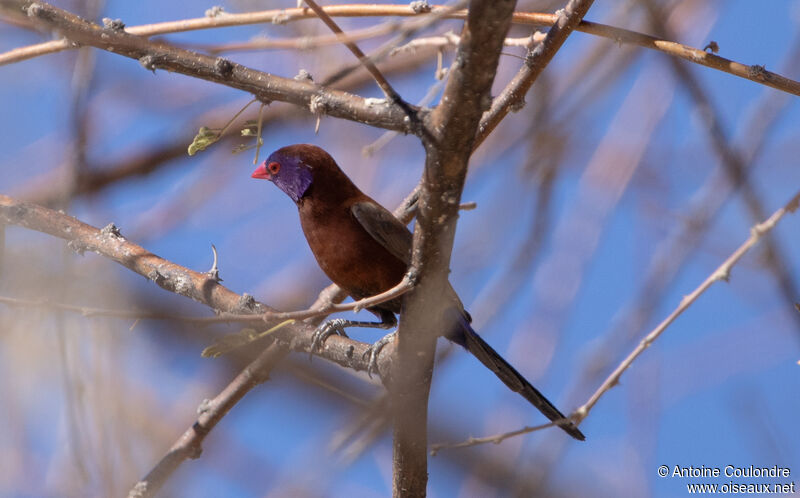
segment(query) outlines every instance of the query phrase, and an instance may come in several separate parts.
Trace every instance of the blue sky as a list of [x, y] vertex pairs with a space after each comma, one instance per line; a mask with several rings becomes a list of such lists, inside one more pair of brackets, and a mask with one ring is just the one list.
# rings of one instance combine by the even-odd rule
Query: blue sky
[[[576, 32], [548, 68], [547, 89], [540, 81], [526, 98], [530, 105], [503, 124], [472, 161], [462, 200], [477, 202], [478, 209], [461, 214], [453, 255], [451, 281], [480, 326], [479, 332], [564, 410], [577, 409], [636, 343], [747, 238], [753, 222], [739, 194], [728, 201], [643, 328], [623, 331], [625, 339], [613, 342], [604, 371], [588, 378], [582, 375], [608, 338], [616, 316], [640, 292], [639, 283], [662, 239], [683, 222], [698, 189], [719, 165], [695, 105], [670, 72], [665, 55], [641, 49], [609, 86], [568, 116], [585, 86], [564, 87], [573, 68], [598, 40]], [[430, 458], [431, 496], [514, 494], [515, 480], [505, 488], [488, 488], [478, 479], [477, 458], [488, 458], [529, 478], [543, 468], [546, 494], [618, 496], [680, 496], [690, 479], [657, 477], [657, 466], [783, 466], [792, 469], [792, 482], [800, 471], [800, 395], [800, 328], [796, 311], [778, 290], [757, 248], [734, 269], [729, 283], [717, 283], [657, 340], [598, 404], [580, 428], [588, 435], [585, 444], [569, 441], [555, 430]], [[292, 202], [270, 184], [250, 180], [252, 154], [231, 155], [222, 144], [194, 157], [185, 157], [150, 176], [128, 181], [72, 204], [68, 212], [98, 227], [114, 221], [128, 237], [163, 257], [199, 271], [210, 267], [212, 242], [218, 248], [224, 285], [286, 310], [306, 307], [327, 282], [306, 247]], [[135, 420], [161, 419], [158, 437], [137, 439], [130, 461], [120, 457], [114, 484], [125, 490], [130, 475], [141, 476], [191, 422], [198, 402], [217, 393], [235, 373], [222, 362], [199, 358], [203, 342], [170, 331], [167, 324], [140, 323], [132, 333], [124, 320], [69, 318], [71, 348], [90, 366], [74, 384], [59, 382], [63, 372], [40, 358], [52, 354], [56, 320], [20, 323], [33, 338], [0, 344], [0, 359], [9, 359], [25, 344], [33, 379], [43, 378], [39, 394], [24, 391], [22, 382], [0, 384], [23, 407], [26, 450], [35, 455], [36, 469], [50, 469], [49, 479], [0, 480], [0, 495], [53, 494], [69, 464], [59, 457], [69, 434], [65, 388], [104, 393], [94, 352], [118, 360], [124, 382], [118, 389], [147, 393]], [[170, 492], [195, 496], [248, 496], [306, 491], [327, 496], [384, 496], [390, 492], [391, 441], [387, 432], [351, 463], [327, 450], [332, 435], [361, 416], [356, 407], [319, 388], [309, 388], [288, 370], [278, 370], [270, 381], [250, 393], [208, 438], [202, 459], [186, 463], [174, 478]], [[146, 72], [135, 61], [97, 51], [90, 93], [90, 163], [112, 165], [148, 147], [190, 139], [197, 118], [206, 111], [249, 100], [239, 92], [162, 71]], [[70, 146], [70, 83], [75, 53], [62, 53], [0, 68], [2, 194], [20, 195], [33, 178], [55, 183]], [[786, 70], [800, 15], [796, 1], [694, 1], [678, 26], [679, 41], [698, 47], [717, 40], [722, 56], [798, 79], [798, 67]], [[310, 142], [325, 147], [363, 190], [393, 208], [419, 179], [424, 152], [414, 137], [398, 137], [371, 159], [359, 152], [383, 132], [325, 117], [316, 136], [312, 119], [296, 119], [266, 129], [264, 153], [290, 143]], [[436, 369], [431, 401], [432, 427], [447, 427], [430, 438], [482, 436], [543, 422], [542, 418], [458, 348]], [[119, 308], [157, 302], [186, 313], [208, 313], [202, 307], [161, 291], [142, 278], [97, 257], [64, 255], [61, 243], [8, 228], [7, 256], [42, 273], [92, 275], [70, 282], [68, 298], [83, 305]], [[523, 136], [536, 99], [549, 97], [558, 94], [548, 111], [563, 123], [569, 140], [552, 193], [551, 230], [515, 295], [498, 304], [492, 302], [535, 214], [535, 177], [521, 165], [538, 151], [528, 146], [502, 147]], [[752, 186], [770, 214], [800, 188], [798, 167], [800, 107], [791, 95], [754, 164]], [[748, 145], [747, 124], [776, 90], [692, 64], [736, 148]], [[352, 56], [339, 47], [327, 51], [231, 53], [232, 60], [283, 76], [293, 76], [302, 66], [316, 75], [332, 60], [350, 64]], [[631, 154], [653, 115], [652, 131], [618, 200], [584, 176], [600, 144], [610, 145], [620, 166]], [[101, 16], [120, 18], [130, 25], [201, 16], [208, 5], [192, 2], [110, 2]], [[172, 41], [214, 43], [246, 39], [256, 34], [288, 38], [313, 24], [302, 23], [201, 31], [168, 37]], [[800, 219], [789, 215], [775, 230], [792, 281], [797, 281]], [[419, 101], [432, 83], [433, 61], [417, 73], [391, 79], [406, 100]], [[329, 378], [357, 387], [359, 396], [379, 394], [381, 389], [316, 360], [312, 365]], [[41, 36], [5, 26], [0, 29], [0, 51], [34, 42]], [[18, 287], [15, 269], [0, 285], [1, 295], [18, 296], [45, 291]], [[597, 1], [586, 19], [614, 24], [612, 5]], [[519, 59], [503, 57], [495, 94], [516, 70]], [[96, 426], [136, 434], [141, 430], [100, 414]], [[13, 452], [15, 430], [0, 431], [0, 451]], [[18, 309], [0, 307], [0, 319], [21, 320]], [[638, 6], [622, 26], [640, 30]], [[358, 90], [363, 96], [378, 96], [378, 88], [371, 84]], [[353, 336], [372, 342], [375, 331], [357, 331]], [[341, 20], [344, 28], [365, 24], [358, 20]], [[643, 103], [627, 99], [641, 90]], [[103, 494], [97, 479], [91, 494]], [[623, 48], [607, 43], [611, 55]]]

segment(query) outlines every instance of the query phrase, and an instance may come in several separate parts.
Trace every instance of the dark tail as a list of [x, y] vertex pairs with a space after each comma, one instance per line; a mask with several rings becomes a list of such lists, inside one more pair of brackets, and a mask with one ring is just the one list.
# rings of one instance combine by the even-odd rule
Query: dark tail
[[[457, 314], [458, 325], [456, 331], [446, 337], [450, 340], [464, 347], [484, 365], [492, 371], [507, 386], [513, 391], [519, 393], [551, 421], [555, 421], [566, 418], [551, 402], [534, 387], [512, 366], [474, 331], [466, 317], [454, 309]], [[558, 424], [564, 431], [577, 440], [585, 440], [584, 434], [571, 422], [563, 422]]]

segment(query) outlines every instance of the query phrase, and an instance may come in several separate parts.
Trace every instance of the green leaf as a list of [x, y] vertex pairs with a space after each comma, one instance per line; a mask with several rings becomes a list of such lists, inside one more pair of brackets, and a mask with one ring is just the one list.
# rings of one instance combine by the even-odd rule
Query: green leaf
[[239, 144], [230, 151], [234, 154], [238, 154], [245, 151], [255, 148], [255, 145]]
[[202, 151], [220, 139], [220, 134], [209, 128], [204, 126], [199, 129], [197, 134], [188, 148], [188, 154], [191, 156], [195, 155], [197, 152]]
[[294, 318], [282, 322], [263, 332], [258, 332], [254, 329], [250, 328], [245, 328], [237, 332], [225, 335], [216, 340], [215, 343], [207, 347], [202, 351], [201, 356], [207, 358], [215, 358], [220, 356], [240, 347], [251, 343], [276, 331], [286, 326], [295, 322]]
[[212, 345], [207, 347], [202, 351], [201, 356], [207, 358], [216, 358], [241, 346], [248, 344], [256, 339], [258, 335], [256, 330], [251, 328], [245, 328], [238, 332], [227, 334], [217, 339]]

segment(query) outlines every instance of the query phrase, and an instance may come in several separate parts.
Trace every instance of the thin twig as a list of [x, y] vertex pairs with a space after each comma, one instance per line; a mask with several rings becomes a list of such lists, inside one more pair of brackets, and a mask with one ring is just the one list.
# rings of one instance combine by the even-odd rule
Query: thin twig
[[533, 426], [526, 426], [520, 429], [492, 436], [480, 437], [471, 437], [466, 440], [456, 443], [438, 443], [431, 445], [430, 454], [434, 457], [441, 449], [451, 449], [475, 446], [488, 443], [499, 444], [505, 440], [516, 436], [557, 426], [557, 423], [569, 419], [564, 419]]
[[198, 459], [202, 452], [202, 444], [205, 438], [223, 417], [253, 388], [268, 379], [269, 371], [286, 355], [286, 350], [276, 345], [274, 345], [264, 350], [258, 357], [236, 376], [230, 384], [211, 400], [204, 400], [198, 408], [198, 416], [196, 420], [173, 445], [166, 454], [128, 493], [128, 498], [152, 498], [186, 459]]
[[373, 77], [389, 101], [398, 102], [402, 100], [399, 95], [394, 89], [388, 81], [375, 65], [360, 49], [355, 43], [347, 38], [347, 36], [334, 20], [313, 0], [303, 0], [317, 15], [336, 35], [340, 42], [344, 44], [356, 57], [360, 61]]
[[57, 30], [74, 42], [95, 47], [138, 60], [141, 65], [150, 70], [162, 69], [183, 74], [213, 82], [250, 93], [263, 102], [283, 101], [309, 108], [314, 113], [346, 118], [370, 125], [414, 133], [413, 125], [407, 120], [410, 111], [415, 114], [418, 110], [409, 105], [401, 106], [389, 101], [377, 106], [372, 101], [344, 92], [324, 88], [310, 82], [281, 77], [255, 70], [228, 60], [181, 49], [162, 42], [151, 41], [121, 30], [106, 29], [43, 2], [27, 2], [23, 0], [3, 0], [0, 4], [1, 10], [11, 8], [17, 16], [24, 7], [30, 7], [25, 11], [39, 27]]
[[[530, 50], [525, 62], [513, 79], [493, 101], [491, 107], [482, 117], [477, 138], [472, 148], [477, 149], [509, 112], [520, 109], [524, 104], [524, 99], [527, 92], [547, 65], [569, 36], [579, 26], [594, 0], [570, 0], [566, 7], [560, 11], [543, 41]], [[532, 40], [535, 34], [531, 35]]]
[[[583, 21], [574, 29], [585, 33], [609, 39], [620, 44], [630, 44], [654, 50], [761, 84], [795, 95], [800, 95], [800, 82], [782, 76], [768, 70], [762, 66], [742, 64], [690, 46], [625, 29], [587, 21]], [[197, 18], [138, 26], [126, 27], [128, 33], [147, 37], [164, 34], [232, 26], [239, 26], [271, 22], [279, 24], [316, 17], [305, 8], [290, 8], [212, 17]], [[325, 12], [334, 17], [420, 16], [409, 5], [380, 5], [344, 4], [324, 7]], [[0, 66], [67, 49], [76, 48], [74, 44], [65, 40], [56, 40], [26, 47], [22, 47], [0, 54]], [[515, 12], [513, 23], [538, 26], [552, 26], [559, 18], [554, 14], [527, 12]], [[431, 14], [439, 14], [448, 19], [465, 19], [467, 14], [464, 10], [442, 13], [447, 7], [431, 6]], [[0, 2], [0, 10], [7, 4], [12, 2]], [[16, 11], [9, 12], [15, 15]]]
[[[674, 73], [687, 89], [697, 108], [703, 110], [698, 116], [707, 124], [703, 128], [706, 132], [707, 138], [718, 157], [731, 184], [739, 186], [744, 203], [750, 215], [752, 222], [756, 223], [765, 217], [767, 212], [752, 182], [749, 181], [748, 168], [743, 155], [728, 137], [722, 123], [721, 115], [714, 105], [709, 93], [703, 86], [699, 78], [678, 60], [672, 59], [670, 64]], [[792, 304], [798, 295], [798, 289], [792, 276], [785, 252], [777, 240], [769, 236], [764, 239], [764, 258], [778, 288], [788, 305]], [[659, 7], [651, 0], [645, 2], [654, 29], [659, 33], [669, 34], [667, 26], [662, 22]], [[800, 326], [800, 315], [793, 315], [796, 326]]]
[[603, 394], [617, 384], [623, 372], [628, 369], [635, 359], [646, 349], [701, 295], [712, 285], [720, 280], [728, 281], [733, 266], [754, 246], [760, 241], [765, 234], [769, 233], [786, 214], [794, 212], [797, 208], [800, 201], [800, 192], [797, 192], [788, 203], [774, 213], [768, 219], [752, 228], [750, 237], [735, 251], [698, 287], [691, 293], [683, 298], [678, 307], [663, 321], [644, 338], [640, 343], [622, 362], [589, 399], [586, 403], [577, 410], [574, 415], [578, 423], [585, 418]]
[[[456, 47], [460, 41], [460, 37], [451, 31], [441, 34], [443, 35], [422, 38], [418, 38], [394, 49], [389, 54], [394, 55], [407, 52], [412, 52], [424, 47], [434, 47], [439, 48], [452, 47]], [[509, 47], [516, 47], [531, 48], [536, 44], [544, 40], [545, 35], [536, 30], [531, 36], [515, 38], [506, 38], [504, 41], [504, 46]]]
[[406, 275], [401, 282], [383, 293], [346, 304], [330, 304], [320, 307], [313, 307], [303, 310], [284, 312], [269, 311], [259, 314], [248, 314], [221, 312], [217, 316], [209, 317], [198, 317], [177, 315], [131, 310], [118, 310], [80, 306], [44, 300], [34, 300], [10, 297], [0, 295], [0, 303], [20, 307], [29, 307], [48, 308], [78, 313], [86, 317], [110, 317], [141, 320], [161, 320], [176, 321], [200, 325], [208, 325], [222, 323], [255, 323], [266, 322], [270, 323], [289, 320], [300, 320], [328, 315], [337, 312], [352, 311], [356, 312], [401, 296], [413, 288], [412, 280]]
[[[620, 377], [647, 348], [684, 312], [704, 293], [715, 283], [721, 280], [728, 281], [733, 268], [751, 248], [758, 244], [761, 239], [772, 230], [785, 215], [796, 211], [800, 202], [800, 190], [785, 205], [773, 213], [767, 220], [752, 227], [748, 238], [692, 292], [684, 297], [674, 311], [649, 333], [642, 340], [617, 367], [583, 405], [570, 415], [569, 419], [578, 424], [584, 420], [602, 396], [619, 383]], [[471, 438], [466, 441], [458, 443], [443, 443], [432, 446], [437, 449], [471, 446], [491, 442], [499, 442], [510, 437], [540, 430], [553, 424], [547, 424], [540, 426], [529, 427], [501, 434], [479, 438]]]

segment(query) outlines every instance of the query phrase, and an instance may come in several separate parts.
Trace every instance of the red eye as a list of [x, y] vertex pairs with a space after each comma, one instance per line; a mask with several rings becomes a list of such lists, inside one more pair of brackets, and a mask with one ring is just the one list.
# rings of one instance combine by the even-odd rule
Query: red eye
[[273, 175], [277, 174], [280, 170], [281, 165], [277, 162], [270, 162], [267, 166], [269, 172]]

